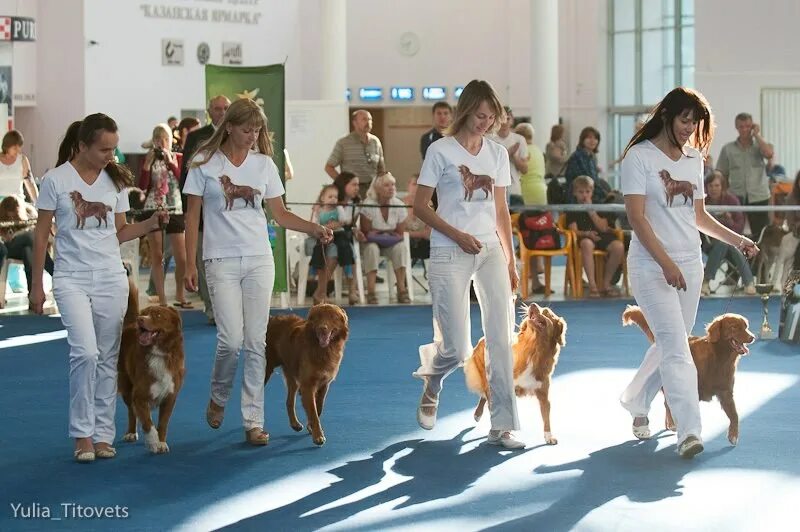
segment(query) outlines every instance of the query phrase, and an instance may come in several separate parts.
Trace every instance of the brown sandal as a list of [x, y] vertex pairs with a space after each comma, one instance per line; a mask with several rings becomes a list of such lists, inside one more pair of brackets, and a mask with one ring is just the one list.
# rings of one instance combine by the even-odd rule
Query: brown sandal
[[264, 446], [268, 444], [269, 440], [269, 434], [260, 427], [256, 427], [245, 431], [245, 439], [248, 444], [255, 446]]
[[219, 429], [223, 421], [224, 415], [224, 407], [221, 407], [215, 403], [210, 399], [206, 412], [206, 419], [209, 426], [213, 429]]

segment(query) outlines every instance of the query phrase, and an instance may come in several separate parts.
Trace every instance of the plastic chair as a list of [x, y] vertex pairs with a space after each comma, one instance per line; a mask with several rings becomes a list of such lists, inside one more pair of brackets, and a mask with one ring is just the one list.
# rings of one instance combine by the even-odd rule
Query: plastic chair
[[[577, 297], [583, 297], [582, 266], [579, 244], [576, 237], [575, 244], [574, 263], [577, 292]], [[606, 251], [594, 249], [593, 255], [595, 270], [595, 280], [598, 285], [602, 283], [607, 255]], [[627, 253], [624, 252], [621, 263], [625, 297], [630, 297], [630, 292], [627, 267]], [[617, 228], [613, 230], [617, 239], [624, 243], [624, 230]]]
[[518, 222], [512, 225], [514, 231], [517, 235], [519, 242], [522, 267], [520, 283], [522, 298], [527, 299], [529, 295], [529, 286], [531, 275], [530, 267], [531, 259], [543, 256], [545, 264], [545, 298], [552, 293], [551, 286], [551, 269], [553, 257], [566, 256], [566, 263], [564, 287], [564, 294], [568, 295], [568, 287], [572, 288], [572, 294], [575, 295], [577, 286], [575, 280], [574, 271], [574, 234], [563, 226], [564, 215], [562, 213], [556, 227], [559, 233], [564, 239], [564, 245], [558, 249], [546, 250], [528, 249], [525, 245], [524, 240], [518, 229]]

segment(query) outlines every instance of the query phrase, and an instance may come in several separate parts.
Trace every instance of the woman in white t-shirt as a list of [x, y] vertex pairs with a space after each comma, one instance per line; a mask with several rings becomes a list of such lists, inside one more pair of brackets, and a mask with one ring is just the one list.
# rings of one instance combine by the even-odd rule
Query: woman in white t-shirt
[[[252, 99], [240, 99], [230, 105], [215, 133], [198, 151], [191, 164], [183, 191], [189, 200], [185, 216], [187, 256], [196, 256], [200, 210], [203, 215], [203, 260], [217, 328], [217, 346], [211, 381], [210, 399], [206, 412], [207, 423], [216, 430], [221, 426], [225, 406], [230, 396], [238, 361], [239, 351], [243, 350], [244, 366], [241, 406], [246, 441], [253, 445], [267, 445], [269, 436], [264, 430], [265, 342], [275, 271], [266, 218], [261, 202], [266, 202], [275, 220], [284, 227], [306, 233], [325, 243], [332, 241], [332, 230], [299, 218], [286, 210], [282, 198], [284, 190], [277, 168], [272, 159], [273, 149], [263, 111]], [[193, 261], [187, 261], [185, 281], [187, 290], [196, 291], [198, 287], [198, 271]]]
[[[470, 280], [474, 281], [481, 311], [490, 368], [489, 377], [491, 426], [489, 443], [513, 449], [525, 447], [511, 432], [519, 428], [512, 368], [512, 333], [514, 326], [513, 292], [517, 287], [518, 279], [511, 237], [510, 215], [506, 199], [506, 188], [511, 185], [508, 152], [502, 145], [484, 137], [496, 128], [504, 110], [493, 88], [486, 81], [472, 80], [463, 90], [452, 126], [447, 136], [430, 145], [420, 173], [414, 207], [415, 215], [432, 228], [429, 274], [429, 281], [432, 298], [434, 334], [433, 343], [420, 346], [421, 367], [413, 375], [424, 380], [423, 392], [417, 412], [417, 420], [424, 429], [432, 429], [435, 423], [442, 381], [472, 354], [469, 292]], [[429, 205], [435, 188], [438, 198], [438, 207], [435, 213]]]
[[128, 298], [128, 282], [120, 253], [120, 243], [141, 237], [169, 220], [166, 211], [158, 211], [147, 220], [134, 224], [127, 224], [125, 214], [129, 209], [127, 186], [132, 186], [132, 174], [114, 161], [114, 152], [119, 140], [116, 123], [107, 116], [98, 112], [70, 125], [60, 146], [57, 167], [44, 174], [37, 204], [38, 216], [35, 234], [32, 286], [29, 297], [32, 311], [42, 315], [45, 298], [43, 287], [43, 270], [48, 239], [54, 216], [57, 225], [55, 270], [53, 276], [53, 290], [70, 347], [70, 411], [69, 434], [75, 441], [75, 460], [88, 463], [97, 458], [114, 458], [114, 420], [117, 390], [117, 365], [123, 320]]
[[703, 450], [696, 369], [689, 348], [688, 339], [695, 322], [703, 275], [699, 231], [736, 247], [748, 256], [754, 256], [759, 250], [752, 241], [725, 227], [706, 211], [704, 198], [703, 157], [713, 138], [713, 120], [708, 103], [698, 91], [680, 87], [671, 91], [656, 107], [648, 120], [632, 138], [623, 156], [621, 171], [627, 218], [634, 231], [628, 257], [628, 270], [634, 296], [653, 332], [655, 338], [634, 378], [621, 396], [621, 404], [633, 415], [633, 434], [642, 440], [650, 437], [647, 415], [654, 396], [662, 388], [677, 425], [678, 452], [682, 457], [690, 458]]
[[368, 196], [361, 209], [361, 230], [367, 239], [362, 245], [363, 268], [367, 275], [367, 303], [377, 304], [378, 300], [375, 292], [378, 266], [380, 256], [387, 257], [391, 262], [395, 272], [397, 287], [397, 303], [410, 303], [406, 282], [406, 268], [410, 266], [407, 261], [404, 244], [405, 221], [407, 217], [405, 205], [396, 195], [396, 180], [389, 172], [375, 178], [368, 192]]

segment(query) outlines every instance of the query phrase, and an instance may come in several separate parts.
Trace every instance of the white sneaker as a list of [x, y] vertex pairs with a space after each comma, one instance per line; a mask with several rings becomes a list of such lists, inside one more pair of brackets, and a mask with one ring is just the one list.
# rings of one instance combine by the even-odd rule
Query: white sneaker
[[520, 449], [525, 448], [526, 444], [518, 439], [509, 431], [500, 431], [490, 430], [487, 441], [489, 444], [494, 445], [501, 446], [507, 449]]
[[704, 450], [704, 447], [699, 438], [693, 435], [689, 435], [678, 447], [678, 452], [681, 457], [686, 459], [690, 459]]

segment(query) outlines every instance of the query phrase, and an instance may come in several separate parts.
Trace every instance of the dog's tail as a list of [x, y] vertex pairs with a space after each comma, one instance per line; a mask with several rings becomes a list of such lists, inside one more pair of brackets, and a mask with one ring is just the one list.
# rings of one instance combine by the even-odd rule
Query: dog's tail
[[134, 282], [134, 278], [129, 273], [128, 277], [129, 289], [128, 303], [126, 313], [123, 320], [123, 326], [136, 323], [139, 312], [139, 306], [138, 302], [139, 298], [138, 288]]
[[622, 316], [622, 322], [624, 326], [634, 325], [632, 324], [638, 325], [648, 338], [651, 343], [654, 343], [654, 336], [641, 310], [638, 306], [628, 305]]

